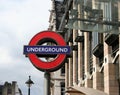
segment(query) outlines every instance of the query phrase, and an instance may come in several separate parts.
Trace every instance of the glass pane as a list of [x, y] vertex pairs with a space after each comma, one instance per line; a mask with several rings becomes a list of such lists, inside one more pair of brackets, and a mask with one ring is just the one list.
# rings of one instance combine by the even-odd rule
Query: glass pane
[[[81, 9], [70, 10], [70, 14], [69, 14], [70, 16], [68, 17], [70, 17], [66, 26], [66, 28], [73, 29], [75, 29], [85, 31], [93, 32], [108, 33], [118, 34], [120, 33], [119, 29], [120, 23], [118, 17], [118, 1], [120, 1], [120, 0], [83, 0], [79, 1], [81, 0], [76, 0], [76, 6], [83, 6], [79, 8], [83, 8]], [[82, 13], [81, 11], [82, 9]]]

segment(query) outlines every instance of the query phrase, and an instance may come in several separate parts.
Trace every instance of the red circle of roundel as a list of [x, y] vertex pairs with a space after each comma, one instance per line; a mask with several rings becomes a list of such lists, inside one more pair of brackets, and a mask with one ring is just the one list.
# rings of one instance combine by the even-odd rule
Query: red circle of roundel
[[[60, 67], [63, 62], [66, 56], [66, 54], [58, 54], [56, 58], [52, 61], [48, 62], [45, 62], [39, 59], [36, 54], [28, 54], [28, 56], [33, 65], [37, 68], [43, 71], [48, 70], [48, 71], [52, 71], [57, 70], [55, 69]], [[37, 45], [37, 43], [44, 39], [53, 39], [57, 44], [58, 45], [62, 46], [66, 46], [66, 44], [63, 38], [62, 37], [62, 36], [55, 32], [51, 31], [43, 31], [41, 32], [40, 32], [34, 36], [31, 40], [29, 44], [29, 46], [33, 46]]]

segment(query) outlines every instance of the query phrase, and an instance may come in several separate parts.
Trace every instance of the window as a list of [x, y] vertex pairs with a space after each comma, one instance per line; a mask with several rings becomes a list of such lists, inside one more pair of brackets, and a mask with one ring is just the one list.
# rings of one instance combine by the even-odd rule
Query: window
[[93, 43], [92, 44], [93, 54], [97, 57], [99, 58], [99, 66], [101, 67], [103, 63], [103, 34], [95, 32], [92, 34], [92, 41]]
[[82, 47], [83, 52], [82, 53], [83, 57], [82, 64], [82, 79], [84, 80], [86, 76], [85, 75], [85, 68], [84, 64], [85, 66], [84, 61], [84, 57], [85, 59], [84, 52], [84, 43], [81, 44], [83, 44]]
[[90, 74], [94, 73], [93, 72], [93, 60], [91, 56], [90, 60], [89, 69]]
[[89, 34], [90, 42], [90, 49], [89, 47], [90, 51], [89, 49], [90, 53], [90, 60], [89, 63], [90, 61], [89, 66], [89, 71], [91, 75], [93, 71], [93, 64], [92, 51], [92, 33]]
[[92, 34], [92, 42], [93, 40], [92, 49], [94, 49], [98, 44], [102, 44], [103, 42], [103, 34], [102, 33], [94, 32]]
[[[109, 3], [104, 3], [104, 12], [103, 10], [104, 14], [103, 12], [104, 16], [104, 20], [107, 21], [112, 21], [111, 6], [112, 8], [111, 3], [112, 2], [107, 2]], [[112, 29], [112, 27], [108, 25], [104, 25], [106, 26], [104, 27], [107, 32], [109, 30]]]
[[7, 91], [8, 94], [12, 94], [12, 89], [8, 88]]
[[[113, 22], [118, 22], [118, 1], [114, 1], [112, 2], [112, 1], [110, 1], [103, 3], [103, 18], [104, 18], [104, 21], [109, 21], [113, 23]], [[104, 29], [105, 29], [105, 31], [110, 31], [110, 30], [113, 30], [113, 31], [118, 29], [118, 26], [113, 24], [113, 25], [107, 25], [108, 24], [104, 25]], [[113, 25], [114, 25], [114, 26]]]
[[75, 62], [76, 66], [76, 81], [78, 85], [78, 52], [77, 50], [76, 59], [76, 64]]

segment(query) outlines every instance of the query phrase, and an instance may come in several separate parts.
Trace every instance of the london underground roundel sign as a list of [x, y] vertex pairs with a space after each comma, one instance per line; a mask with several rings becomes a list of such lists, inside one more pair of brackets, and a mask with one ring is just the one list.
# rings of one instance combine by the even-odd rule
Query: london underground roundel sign
[[[54, 71], [60, 68], [66, 57], [67, 56], [65, 55], [70, 53], [70, 47], [65, 45], [67, 44], [66, 43], [61, 35], [55, 32], [51, 31], [44, 31], [40, 32], [33, 37], [29, 43], [29, 45], [28, 46], [24, 46], [24, 54], [26, 54], [29, 58], [32, 64], [38, 69], [42, 71]], [[38, 55], [41, 55], [42, 57], [42, 53], [44, 55], [52, 55], [56, 54], [55, 58], [51, 61], [44, 61], [40, 59]], [[45, 43], [48, 42], [48, 43], [52, 42], [56, 44], [57, 45], [49, 46]]]

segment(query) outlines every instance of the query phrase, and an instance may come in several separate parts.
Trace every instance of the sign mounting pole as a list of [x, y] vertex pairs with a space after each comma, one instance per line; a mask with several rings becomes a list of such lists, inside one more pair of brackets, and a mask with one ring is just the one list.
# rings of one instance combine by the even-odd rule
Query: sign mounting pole
[[50, 72], [45, 71], [47, 72], [44, 73], [45, 83], [45, 95], [51, 95], [50, 92]]

